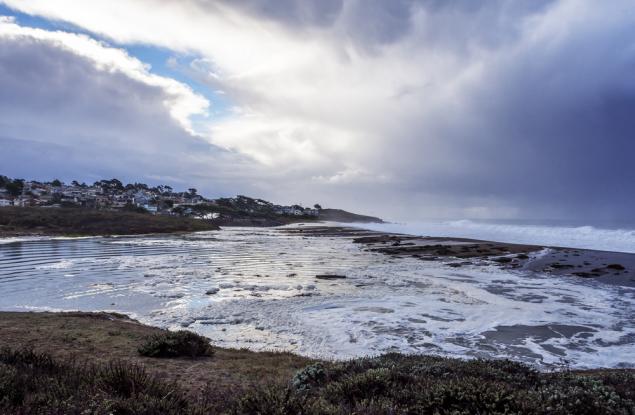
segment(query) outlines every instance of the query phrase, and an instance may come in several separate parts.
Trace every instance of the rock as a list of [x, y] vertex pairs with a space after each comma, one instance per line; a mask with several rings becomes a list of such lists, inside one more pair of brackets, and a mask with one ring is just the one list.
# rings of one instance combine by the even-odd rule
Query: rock
[[589, 273], [587, 272], [574, 272], [573, 275], [585, 278], [590, 278], [598, 276], [599, 275]]
[[551, 265], [550, 263], [550, 267], [556, 269], [565, 269], [574, 268], [574, 266], [569, 264], [552, 263]]
[[438, 259], [438, 257], [434, 256], [420, 256], [419, 259], [426, 261], [434, 261]]
[[347, 278], [347, 277], [343, 275], [331, 274], [320, 274], [315, 276], [316, 279], [323, 279], [327, 280], [338, 279], [343, 279]]
[[611, 265], [607, 265], [606, 268], [614, 270], [622, 271], [626, 269], [625, 268], [623, 265], [619, 264], [609, 264]]
[[205, 294], [207, 295], [211, 295], [215, 294], [219, 292], [219, 288], [210, 288], [212, 289], [208, 289]]
[[511, 258], [505, 257], [499, 257], [501, 258], [497, 258], [491, 259], [495, 262], [503, 264], [504, 263], [509, 263], [513, 260]]
[[472, 262], [466, 261], [462, 262], [446, 263], [445, 265], [455, 268], [458, 268], [462, 266], [468, 265], [472, 265]]
[[529, 259], [529, 256], [525, 254], [519, 254], [515, 257], [518, 259], [520, 259], [524, 260]]

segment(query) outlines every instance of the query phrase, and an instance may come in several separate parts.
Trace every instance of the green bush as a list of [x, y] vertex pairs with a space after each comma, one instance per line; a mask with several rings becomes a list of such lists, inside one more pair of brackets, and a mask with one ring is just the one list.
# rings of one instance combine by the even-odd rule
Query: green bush
[[204, 356], [213, 356], [214, 351], [210, 344], [208, 339], [195, 333], [187, 331], [180, 331], [172, 332], [166, 331], [166, 332], [150, 337], [144, 344], [139, 347], [138, 351], [142, 356], [151, 357], [167, 358], [172, 357], [190, 357], [192, 358]]

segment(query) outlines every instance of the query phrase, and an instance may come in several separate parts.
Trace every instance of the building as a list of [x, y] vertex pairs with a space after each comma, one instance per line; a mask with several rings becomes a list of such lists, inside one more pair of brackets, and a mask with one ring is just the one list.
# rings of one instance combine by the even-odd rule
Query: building
[[306, 208], [305, 207], [303, 215], [315, 217], [319, 216], [319, 210], [310, 208]]
[[13, 202], [11, 199], [1, 198], [0, 199], [0, 207], [2, 207], [13, 206]]
[[156, 214], [158, 211], [158, 207], [155, 205], [151, 205], [147, 204], [142, 206], [145, 209], [149, 212], [153, 214]]

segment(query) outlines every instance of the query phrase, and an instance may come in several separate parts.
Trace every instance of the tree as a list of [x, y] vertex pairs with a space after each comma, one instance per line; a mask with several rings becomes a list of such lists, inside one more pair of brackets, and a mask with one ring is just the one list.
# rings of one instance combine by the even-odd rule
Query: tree
[[10, 182], [5, 184], [5, 187], [8, 193], [13, 196], [18, 196], [21, 194], [24, 187], [24, 180], [20, 179], [14, 179], [14, 180]]
[[71, 185], [75, 187], [79, 187], [81, 186], [77, 180], [73, 180], [71, 183]]
[[314, 206], [315, 209], [318, 210], [322, 210], [322, 209], [321, 205], [316, 203]]
[[60, 187], [62, 186], [62, 182], [58, 179], [54, 179], [51, 183], [52, 186], [55, 187]]
[[189, 188], [188, 191], [189, 192], [191, 196], [193, 196], [197, 194], [197, 189], [195, 188]]
[[101, 187], [106, 190], [124, 190], [124, 187], [121, 181], [117, 180], [119, 179], [114, 179], [108, 180], [102, 180], [93, 184], [97, 187]]
[[111, 188], [118, 190], [123, 190], [124, 188], [122, 182], [115, 178], [114, 178], [110, 180], [110, 184]]

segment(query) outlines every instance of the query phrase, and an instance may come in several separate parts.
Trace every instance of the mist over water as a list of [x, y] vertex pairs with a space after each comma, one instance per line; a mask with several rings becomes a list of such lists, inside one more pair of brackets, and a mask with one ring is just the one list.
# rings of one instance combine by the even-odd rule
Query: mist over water
[[373, 224], [363, 224], [364, 228], [387, 232], [392, 232], [426, 236], [441, 236], [460, 237], [521, 244], [532, 244], [546, 246], [555, 246], [621, 252], [635, 253], [635, 226], [628, 224], [609, 224], [602, 227], [562, 222], [553, 222], [545, 224], [515, 221], [493, 221], [456, 220], [452, 221], [423, 221], [399, 223]]

